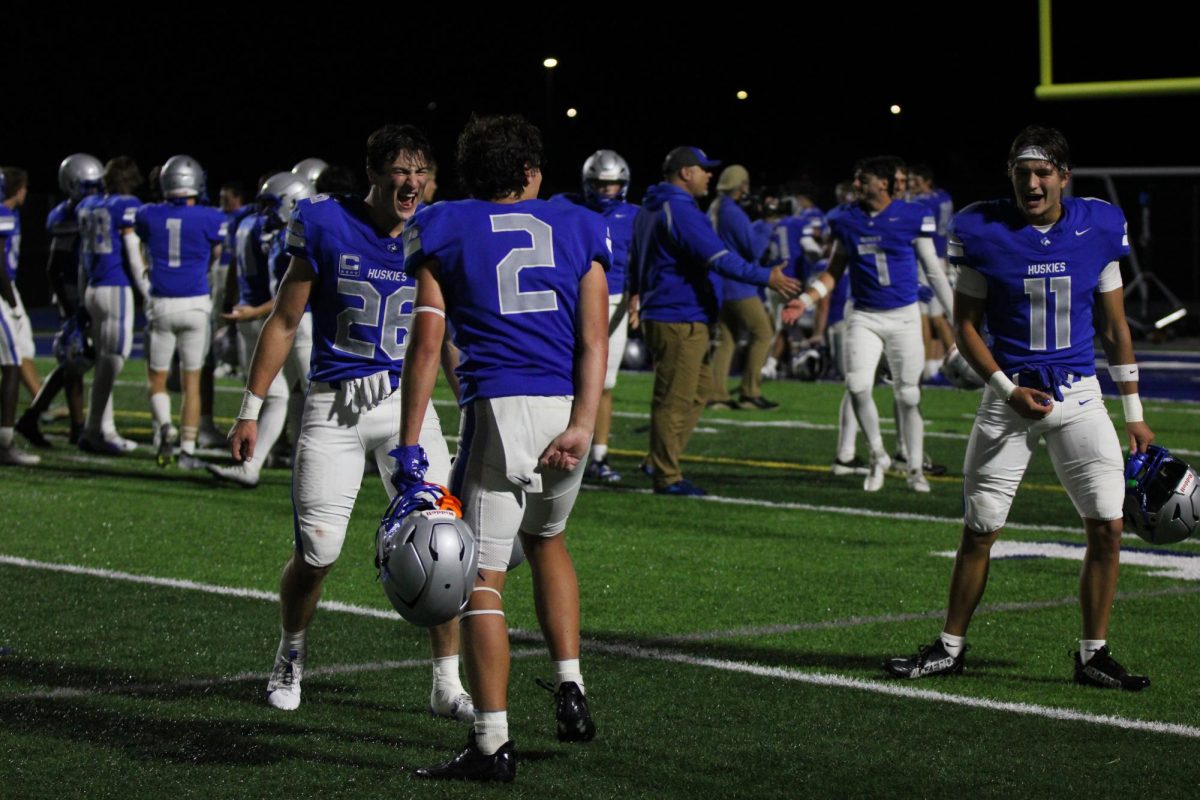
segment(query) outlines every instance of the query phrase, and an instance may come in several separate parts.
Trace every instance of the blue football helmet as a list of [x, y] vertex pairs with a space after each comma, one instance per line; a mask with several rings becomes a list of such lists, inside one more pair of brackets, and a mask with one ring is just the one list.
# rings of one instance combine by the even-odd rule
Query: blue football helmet
[[52, 349], [58, 363], [75, 373], [81, 374], [93, 367], [95, 356], [95, 349], [91, 338], [87, 330], [79, 324], [77, 317], [71, 315], [63, 323], [53, 341]]
[[311, 182], [299, 175], [292, 172], [279, 172], [269, 177], [262, 186], [257, 198], [264, 209], [269, 209], [275, 213], [281, 223], [287, 224], [298, 201], [314, 195], [315, 190]]
[[204, 196], [206, 190], [206, 174], [198, 161], [186, 155], [176, 155], [167, 160], [162, 167], [159, 178], [163, 196], [168, 199], [175, 199]]
[[1173, 544], [1190, 537], [1200, 524], [1200, 478], [1188, 464], [1173, 456], [1163, 447], [1151, 444], [1145, 453], [1134, 453], [1128, 456], [1125, 470], [1126, 488], [1124, 511], [1126, 523], [1138, 536], [1154, 544]]
[[470, 527], [461, 517], [461, 503], [443, 487], [425, 483], [416, 485], [392, 500], [378, 528], [376, 539], [376, 561], [379, 579], [390, 602], [403, 618], [417, 625], [428, 627], [439, 625], [456, 617], [465, 606], [473, 589], [478, 560], [478, 543]]
[[[592, 154], [584, 163], [581, 171], [583, 192], [589, 203], [602, 208], [624, 201], [628, 191], [630, 179], [630, 170], [626, 161], [614, 150], [602, 149]], [[621, 183], [620, 189], [617, 195], [613, 197], [602, 196], [597, 190], [596, 182], [611, 182], [616, 181]]]
[[304, 159], [299, 162], [292, 168], [291, 172], [305, 179], [311, 184], [315, 186], [320, 175], [328, 166], [327, 162], [318, 158], [312, 157]]
[[98, 190], [101, 186], [101, 180], [104, 169], [103, 164], [94, 156], [84, 153], [76, 153], [66, 157], [61, 163], [58, 172], [58, 181], [61, 191], [73, 200], [77, 200], [86, 194]]

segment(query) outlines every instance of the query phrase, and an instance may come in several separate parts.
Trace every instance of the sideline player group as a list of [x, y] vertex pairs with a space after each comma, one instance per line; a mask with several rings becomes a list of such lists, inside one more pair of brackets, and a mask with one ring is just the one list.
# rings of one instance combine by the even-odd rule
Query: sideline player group
[[[134, 196], [142, 175], [131, 158], [68, 157], [59, 175], [67, 199], [51, 213], [51, 282], [65, 324], [58, 343], [66, 355], [41, 392], [66, 390], [74, 437], [82, 449], [117, 456], [137, 446], [115, 431], [111, 388], [131, 350], [134, 289], [144, 298], [148, 322], [148, 391], [159, 463], [196, 467], [216, 275], [227, 292], [249, 378], [230, 442], [234, 467], [209, 467], [219, 477], [252, 487], [292, 405], [295, 546], [281, 577], [281, 637], [266, 695], [271, 706], [298, 708], [311, 622], [326, 574], [338, 559], [368, 454], [373, 456], [390, 497], [425, 481], [449, 485], [479, 541], [479, 572], [462, 616], [431, 630], [433, 678], [430, 711], [473, 724], [467, 747], [445, 763], [416, 772], [421, 777], [512, 781], [518, 761], [507, 722], [508, 640], [503, 607], [504, 578], [518, 542], [531, 566], [538, 618], [553, 662], [558, 738], [589, 742], [595, 734], [579, 660], [579, 591], [564, 532], [582, 480], [621, 481], [606, 459], [614, 386], [628, 328], [643, 331], [655, 371], [646, 469], [660, 495], [704, 495], [682, 475], [679, 457], [706, 406], [772, 409], [761, 393], [760, 369], [782, 357], [765, 300], [783, 325], [810, 324], [810, 338], [828, 336], [847, 384], [834, 474], [863, 474], [866, 491], [879, 490], [892, 460], [883, 444], [872, 391], [883, 355], [891, 371], [907, 486], [928, 493], [919, 386], [930, 360], [928, 329], [987, 382], [964, 464], [965, 515], [944, 630], [933, 644], [883, 665], [894, 677], [913, 678], [962, 672], [967, 626], [986, 586], [988, 559], [1038, 438], [1045, 437], [1055, 469], [1084, 522], [1088, 543], [1079, 585], [1083, 623], [1074, 679], [1080, 684], [1138, 690], [1150, 684], [1115, 662], [1106, 642], [1122, 535], [1122, 447], [1100, 401], [1091, 342], [1099, 335], [1123, 399], [1129, 449], [1145, 451], [1154, 436], [1142, 417], [1118, 260], [1129, 251], [1122, 211], [1101, 201], [1066, 198], [1071, 156], [1060, 132], [1032, 125], [1016, 137], [1006, 163], [1015, 198], [971, 205], [953, 218], [929, 171], [888, 156], [861, 159], [843, 203], [823, 217], [802, 187], [794, 198], [772, 198], [752, 222], [740, 203], [751, 194], [749, 172], [737, 164], [724, 169], [707, 215], [700, 207], [718, 162], [691, 145], [672, 149], [640, 208], [629, 203], [630, 167], [614, 150], [598, 150], [583, 163], [581, 192], [539, 201], [544, 156], [539, 130], [516, 116], [472, 118], [458, 140], [457, 166], [468, 200], [431, 203], [432, 151], [413, 126], [385, 125], [366, 142], [366, 198], [322, 188], [305, 169], [266, 176], [255, 204], [231, 217], [205, 204], [205, 171], [189, 156], [174, 156], [157, 172], [163, 202], [142, 205]], [[34, 465], [38, 459], [13, 445], [14, 428], [38, 445], [42, 395], [14, 427], [17, 394], [33, 358], [29, 322], [13, 283], [27, 175], [5, 169], [0, 222], [8, 267], [0, 278], [0, 463]], [[452, 460], [430, 397], [441, 365], [463, 409], [457, 457]], [[751, 333], [738, 400], [724, 393], [734, 331]], [[184, 397], [176, 456], [166, 383], [177, 354]], [[90, 359], [96, 363], [85, 420], [82, 374]], [[852, 455], [858, 428], [868, 440], [869, 463]], [[460, 636], [471, 693], [459, 680]]]

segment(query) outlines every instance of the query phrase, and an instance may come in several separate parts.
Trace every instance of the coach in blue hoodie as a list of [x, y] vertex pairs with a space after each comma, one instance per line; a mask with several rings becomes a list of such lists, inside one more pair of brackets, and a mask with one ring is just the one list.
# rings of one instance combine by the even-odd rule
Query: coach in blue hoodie
[[707, 195], [711, 172], [721, 162], [708, 159], [701, 149], [684, 145], [669, 152], [663, 165], [664, 181], [649, 188], [634, 222], [634, 236], [630, 259], [631, 319], [644, 326], [645, 339], [655, 365], [648, 464], [652, 467], [656, 494], [701, 495], [705, 492], [682, 477], [680, 466], [682, 452], [705, 407], [711, 384], [710, 328], [716, 321], [721, 307], [721, 275], [773, 289], [790, 298], [804, 288], [800, 282], [783, 274], [782, 267], [770, 269], [751, 264], [725, 246], [696, 202]]

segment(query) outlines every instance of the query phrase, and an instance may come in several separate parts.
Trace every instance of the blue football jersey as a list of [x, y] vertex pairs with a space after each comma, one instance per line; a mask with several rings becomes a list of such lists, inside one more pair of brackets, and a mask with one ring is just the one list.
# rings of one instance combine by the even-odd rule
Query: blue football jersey
[[378, 231], [370, 220], [365, 203], [356, 197], [319, 194], [299, 202], [286, 229], [286, 253], [310, 262], [317, 276], [309, 298], [313, 317], [313, 344], [309, 380], [334, 383], [387, 371], [392, 374], [393, 384], [398, 386], [416, 293], [415, 281], [405, 272], [403, 240]]
[[918, 301], [918, 265], [913, 241], [922, 236], [932, 236], [936, 227], [935, 218], [921, 205], [901, 200], [894, 200], [885, 208], [873, 216], [858, 203], [843, 204], [829, 213], [827, 220], [832, 234], [839, 242], [846, 257], [851, 278], [851, 292], [856, 308], [868, 310], [885, 310], [909, 305]]
[[257, 203], [243, 206], [232, 212], [224, 212], [227, 222], [226, 235], [218, 264], [222, 267], [227, 267], [233, 263], [236, 257], [237, 249], [237, 231], [242, 221], [249, 217], [258, 215]]
[[428, 259], [437, 259], [449, 318], [462, 359], [456, 371], [461, 381], [463, 406], [476, 399], [512, 396], [573, 396], [579, 284], [595, 260], [610, 270], [612, 257], [605, 219], [593, 212], [566, 204], [531, 199], [510, 204], [466, 200], [434, 204], [414, 215], [405, 231], [406, 266], [412, 270]]
[[947, 258], [947, 232], [954, 213], [953, 200], [945, 190], [939, 188], [930, 193], [913, 196], [913, 201], [926, 207], [934, 217], [936, 224], [936, 230], [932, 238], [939, 258]]
[[82, 265], [87, 272], [89, 284], [93, 286], [130, 286], [126, 269], [127, 263], [120, 231], [134, 226], [137, 210], [142, 204], [137, 198], [129, 195], [93, 195], [83, 199], [77, 208], [81, 239]]
[[19, 259], [21, 235], [20, 215], [18, 209], [10, 209], [0, 203], [0, 238], [3, 242], [3, 249], [4, 267], [10, 281], [15, 281]]
[[1101, 272], [1108, 264], [1130, 253], [1124, 213], [1117, 207], [1096, 199], [1062, 198], [1063, 216], [1045, 233], [1028, 224], [1012, 200], [975, 203], [954, 216], [950, 230], [949, 255], [951, 262], [974, 269], [987, 280], [985, 319], [993, 339], [992, 352], [1001, 369], [1009, 374], [1029, 367], [1056, 366], [1081, 375], [1095, 374], [1093, 307]]
[[766, 260], [768, 265], [773, 265], [782, 261], [786, 263], [783, 274], [803, 280], [809, 278], [809, 266], [800, 241], [806, 234], [807, 223], [799, 217], [792, 216], [781, 219], [776, 223], [771, 233], [771, 239]]
[[633, 240], [633, 222], [639, 207], [627, 202], [615, 202], [602, 209], [589, 205], [582, 194], [574, 193], [565, 193], [552, 196], [551, 202], [565, 202], [586, 208], [602, 215], [607, 223], [612, 245], [612, 266], [607, 275], [610, 295], [623, 294], [625, 290], [630, 248]]
[[270, 300], [272, 293], [268, 253], [275, 237], [274, 232], [266, 230], [264, 214], [253, 214], [242, 217], [233, 236], [234, 240], [239, 298], [240, 303], [252, 306], [258, 306]]
[[174, 202], [143, 205], [135, 214], [135, 230], [149, 251], [151, 295], [155, 297], [192, 297], [209, 294], [208, 273], [213, 246], [221, 244], [225, 240], [227, 221], [224, 213], [213, 207]]

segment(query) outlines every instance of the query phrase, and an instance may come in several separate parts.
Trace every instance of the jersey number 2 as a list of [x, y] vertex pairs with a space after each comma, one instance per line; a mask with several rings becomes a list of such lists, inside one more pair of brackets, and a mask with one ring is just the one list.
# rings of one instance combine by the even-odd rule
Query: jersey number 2
[[521, 270], [536, 268], [554, 268], [553, 231], [550, 225], [530, 214], [514, 213], [490, 216], [492, 232], [524, 231], [530, 235], [532, 247], [512, 248], [496, 266], [500, 313], [504, 315], [552, 311], [556, 311], [558, 307], [556, 294], [553, 290], [521, 291], [519, 284]]

